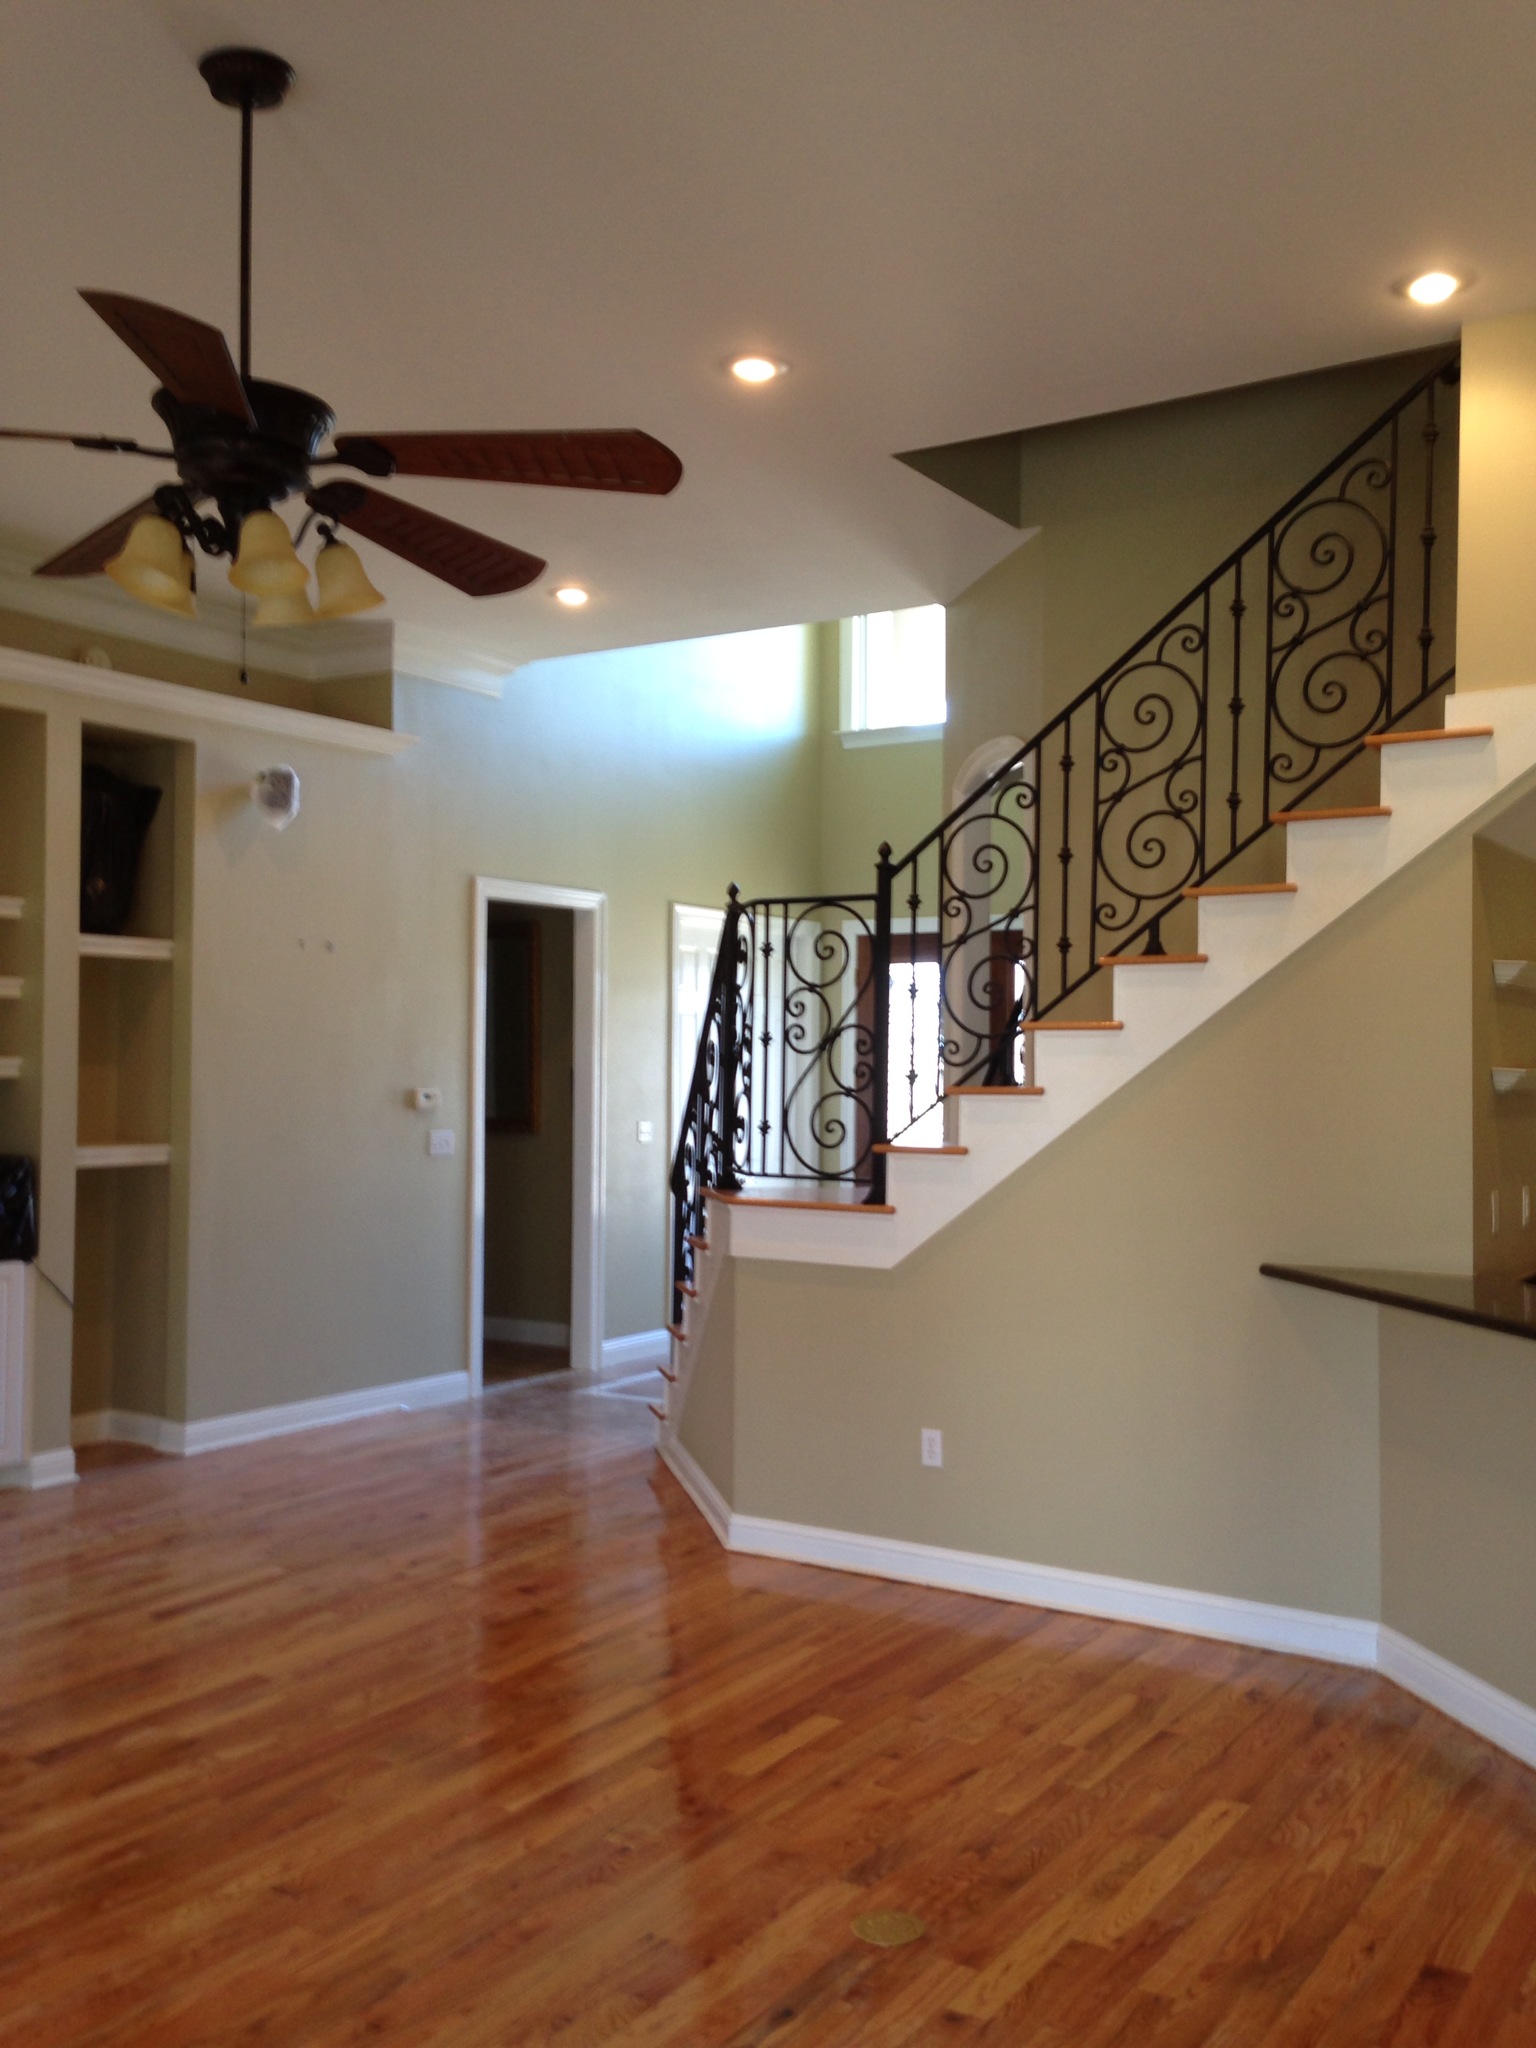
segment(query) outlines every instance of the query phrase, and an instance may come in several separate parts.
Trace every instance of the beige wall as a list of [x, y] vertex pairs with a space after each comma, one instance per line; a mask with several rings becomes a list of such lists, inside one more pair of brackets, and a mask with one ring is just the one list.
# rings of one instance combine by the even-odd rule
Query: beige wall
[[1536, 678], [1536, 587], [1530, 566], [1536, 558], [1536, 311], [1497, 320], [1468, 323], [1463, 334], [1460, 548], [1458, 596], [1458, 686], [1468, 690], [1528, 683]]
[[540, 936], [539, 1128], [529, 1132], [487, 1131], [485, 1141], [485, 1315], [568, 1324], [571, 1302], [574, 915], [571, 911], [519, 906], [515, 913], [538, 924]]
[[1398, 1311], [1380, 1311], [1383, 1621], [1407, 1637], [1528, 1704], [1536, 1707], [1536, 1604], [1531, 1595], [1531, 1562], [1536, 1553], [1536, 1348], [1530, 1340]]
[[[1378, 1613], [1378, 1394], [1375, 1311], [1261, 1278], [1263, 1259], [1469, 1270], [1472, 1161], [1465, 1086], [1470, 1047], [1471, 848], [1466, 838], [1428, 855], [1300, 952], [891, 1273], [735, 1261], [733, 1312], [717, 1297], [691, 1403], [708, 1397], [718, 1422], [726, 1397], [702, 1392], [705, 1374], [731, 1378], [734, 1508], [749, 1513], [1370, 1618]], [[919, 1467], [920, 1428], [945, 1431], [944, 1469]]]
[[[1026, 432], [1017, 437], [1020, 482], [1016, 522], [1032, 536], [955, 601], [949, 609], [950, 720], [946, 735], [946, 783], [976, 747], [1005, 732], [1026, 738], [1116, 659], [1446, 351], [1438, 348]], [[1453, 460], [1454, 419], [1440, 451]]]

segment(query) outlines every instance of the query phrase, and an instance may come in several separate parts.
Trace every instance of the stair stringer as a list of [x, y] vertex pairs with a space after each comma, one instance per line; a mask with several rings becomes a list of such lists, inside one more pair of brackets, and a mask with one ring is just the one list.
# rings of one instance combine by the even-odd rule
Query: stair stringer
[[1112, 971], [1114, 1031], [1041, 1033], [1034, 1048], [1037, 1095], [995, 1093], [960, 1097], [958, 1137], [965, 1155], [891, 1154], [888, 1165], [889, 1215], [840, 1215], [835, 1207], [785, 1208], [732, 1204], [730, 1256], [887, 1269], [896, 1265], [1189, 1035], [1437, 842], [1536, 785], [1536, 690], [1536, 684], [1451, 695], [1445, 703], [1445, 727], [1491, 726], [1492, 735], [1381, 749], [1381, 803], [1389, 813], [1287, 825], [1287, 875], [1297, 893], [1201, 897], [1198, 908], [1200, 964], [1140, 964]]

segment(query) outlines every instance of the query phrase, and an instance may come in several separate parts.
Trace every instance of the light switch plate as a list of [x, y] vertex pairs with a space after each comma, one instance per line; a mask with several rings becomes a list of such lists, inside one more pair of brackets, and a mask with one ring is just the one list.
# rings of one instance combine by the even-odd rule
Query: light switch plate
[[921, 1430], [921, 1463], [927, 1467], [943, 1467], [943, 1438], [941, 1429], [925, 1428]]
[[452, 1128], [446, 1129], [432, 1129], [428, 1135], [428, 1152], [431, 1157], [452, 1157], [455, 1153], [455, 1133]]

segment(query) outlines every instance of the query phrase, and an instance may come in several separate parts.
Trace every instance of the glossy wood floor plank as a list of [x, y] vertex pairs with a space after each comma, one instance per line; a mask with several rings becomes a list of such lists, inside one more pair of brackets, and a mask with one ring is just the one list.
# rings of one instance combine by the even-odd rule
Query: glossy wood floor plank
[[[1536, 1777], [1370, 1675], [1195, 1639], [723, 1554], [648, 1449], [644, 1406], [595, 1389], [532, 1383], [496, 1391], [476, 1410], [388, 1417], [190, 1461], [99, 1461], [76, 1490], [0, 1498], [0, 2044], [42, 2048], [352, 2048], [930, 2048], [1536, 2048]], [[926, 1932], [903, 1949], [861, 1943], [850, 1923], [881, 1908], [918, 1914]]]

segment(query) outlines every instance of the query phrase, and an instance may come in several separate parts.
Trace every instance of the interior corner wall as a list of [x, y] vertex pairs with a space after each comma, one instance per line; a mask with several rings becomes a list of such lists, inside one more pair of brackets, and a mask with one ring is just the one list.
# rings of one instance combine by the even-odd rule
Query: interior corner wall
[[1385, 1308], [1380, 1311], [1383, 1623], [1525, 1704], [1536, 1708], [1536, 1605], [1530, 1597], [1530, 1564], [1536, 1549], [1536, 1384], [1530, 1340]]
[[1018, 548], [957, 598], [948, 610], [950, 708], [945, 757], [946, 788], [975, 748], [1009, 731], [1024, 740], [1086, 687], [1448, 350], [1442, 346], [1024, 432], [1016, 437], [1020, 470], [1018, 523], [1028, 534]]
[[1462, 339], [1457, 655], [1458, 688], [1469, 691], [1529, 683], [1536, 674], [1536, 586], [1530, 568], [1536, 557], [1536, 310], [1495, 320], [1467, 322]]
[[[1470, 1046], [1470, 839], [1435, 849], [1328, 929], [891, 1272], [734, 1260], [734, 1510], [749, 1514], [1375, 1620], [1381, 1607], [1378, 1352], [1375, 1310], [1261, 1277], [1262, 1260], [1470, 1271], [1471, 1142], [1465, 1095]], [[944, 1431], [944, 1468], [920, 1467], [919, 1429]]]

